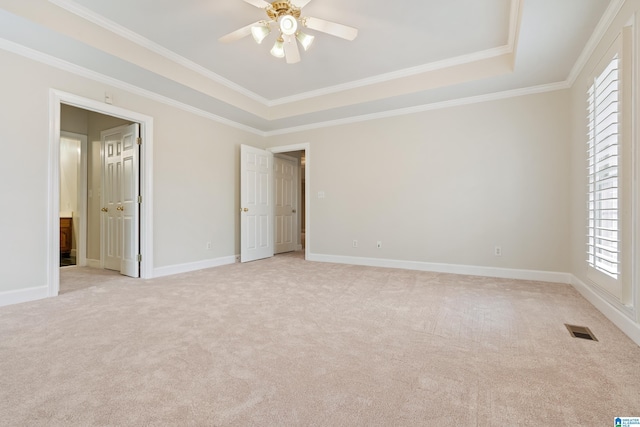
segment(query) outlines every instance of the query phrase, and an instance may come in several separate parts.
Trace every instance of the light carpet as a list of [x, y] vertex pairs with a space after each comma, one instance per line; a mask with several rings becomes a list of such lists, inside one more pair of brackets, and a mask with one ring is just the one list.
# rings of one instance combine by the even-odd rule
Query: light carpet
[[[545, 426], [612, 426], [615, 416], [640, 416], [640, 349], [568, 285], [307, 262], [298, 253], [250, 263], [233, 265], [151, 280], [131, 279], [104, 272], [75, 267], [62, 269], [63, 294], [54, 298], [0, 308], [0, 426]], [[588, 326], [600, 341], [594, 342], [570, 337], [564, 323]]]

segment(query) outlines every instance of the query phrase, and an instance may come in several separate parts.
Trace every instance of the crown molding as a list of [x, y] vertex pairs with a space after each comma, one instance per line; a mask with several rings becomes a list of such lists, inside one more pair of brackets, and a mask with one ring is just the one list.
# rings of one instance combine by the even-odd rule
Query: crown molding
[[61, 70], [105, 84], [146, 98], [211, 120], [238, 129], [261, 136], [265, 136], [264, 132], [254, 128], [225, 118], [200, 109], [173, 99], [122, 81], [91, 70], [30, 48], [6, 39], [0, 38], [0, 49], [7, 51]]
[[8, 40], [0, 38], [0, 49], [7, 51], [64, 71], [121, 89], [146, 98], [199, 116], [225, 125], [263, 137], [267, 137], [287, 134], [387, 118], [453, 107], [473, 104], [515, 97], [566, 89], [570, 88], [571, 84], [567, 81], [517, 89], [469, 97], [399, 109], [329, 121], [271, 131], [263, 131], [222, 117], [131, 84], [107, 76]]
[[51, 3], [61, 8], [109, 31], [157, 54], [228, 88], [264, 105], [268, 105], [269, 101], [265, 98], [235, 83], [188, 59], [144, 37], [139, 34], [124, 27], [78, 4], [72, 0], [47, 0]]
[[610, 3], [595, 29], [566, 79], [571, 87], [575, 82], [577, 78], [582, 72], [588, 61], [595, 51], [598, 45], [602, 40], [604, 36], [625, 3], [627, 0], [611, 0]]
[[310, 99], [322, 96], [355, 89], [409, 77], [425, 73], [493, 58], [511, 53], [511, 47], [507, 45], [503, 46], [443, 60], [404, 69], [342, 84], [302, 93], [270, 101], [269, 106], [278, 106]]
[[277, 106], [309, 99], [390, 81], [409, 77], [425, 73], [488, 59], [504, 55], [515, 54], [520, 29], [522, 12], [522, 0], [511, 0], [507, 44], [505, 45], [456, 57], [450, 58], [375, 76], [338, 85], [323, 88], [269, 101], [268, 106]]
[[522, 5], [522, 0], [511, 0], [510, 15], [509, 30], [508, 41], [507, 45], [510, 47], [513, 52], [516, 49], [519, 36], [523, 8]]
[[519, 32], [521, 4], [523, 0], [511, 0], [510, 18], [507, 44], [495, 48], [404, 69], [342, 84], [323, 88], [286, 97], [270, 100], [255, 93], [170, 50], [165, 48], [135, 32], [130, 30], [79, 4], [72, 0], [47, 0], [51, 3], [61, 8], [157, 54], [257, 102], [268, 107], [273, 107], [358, 88], [413, 76], [420, 74], [513, 53]]
[[566, 81], [554, 83], [522, 88], [511, 90], [445, 101], [381, 112], [316, 123], [312, 124], [266, 132], [267, 137], [294, 133], [367, 121], [376, 120], [400, 116], [435, 110], [480, 103], [535, 94], [555, 91], [569, 89], [570, 85]]

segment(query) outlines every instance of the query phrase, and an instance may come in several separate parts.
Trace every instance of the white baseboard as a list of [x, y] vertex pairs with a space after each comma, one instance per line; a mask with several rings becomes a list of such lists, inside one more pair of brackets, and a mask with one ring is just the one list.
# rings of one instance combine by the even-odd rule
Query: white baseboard
[[[491, 277], [571, 284], [582, 296], [636, 343], [640, 346], [640, 325], [606, 300], [591, 287], [572, 274], [567, 273], [474, 266], [370, 258], [315, 254], [309, 253], [306, 260], [310, 261], [392, 268]], [[154, 277], [161, 277], [225, 265], [232, 264], [239, 261], [240, 256], [236, 255], [189, 263], [158, 268], [154, 269]], [[0, 292], [0, 307], [49, 297], [47, 285], [25, 289]], [[91, 267], [100, 268], [100, 260], [87, 259], [87, 265]]]
[[194, 271], [226, 265], [236, 263], [236, 256], [228, 256], [214, 259], [211, 259], [188, 263], [156, 268], [153, 271], [153, 277], [161, 277]]
[[48, 286], [42, 286], [40, 287], [33, 287], [31, 288], [7, 291], [0, 293], [0, 306], [4, 306], [26, 302], [45, 298], [49, 296], [48, 291], [49, 291]]
[[571, 275], [572, 280], [571, 283], [574, 288], [597, 309], [637, 344], [640, 346], [640, 324], [636, 322], [619, 309], [610, 303], [591, 287], [575, 276]]
[[370, 258], [315, 254], [309, 254], [306, 260], [310, 261], [392, 268], [478, 276], [491, 277], [570, 284], [599, 311], [635, 342], [640, 346], [640, 325], [618, 308], [607, 301], [592, 288], [570, 273], [512, 269], [448, 264]]
[[423, 262], [359, 257], [342, 256], [318, 254], [309, 254], [307, 260], [311, 261], [379, 267], [403, 269], [434, 272], [502, 278], [569, 284], [571, 283], [571, 276], [569, 273], [528, 270], [461, 265]]

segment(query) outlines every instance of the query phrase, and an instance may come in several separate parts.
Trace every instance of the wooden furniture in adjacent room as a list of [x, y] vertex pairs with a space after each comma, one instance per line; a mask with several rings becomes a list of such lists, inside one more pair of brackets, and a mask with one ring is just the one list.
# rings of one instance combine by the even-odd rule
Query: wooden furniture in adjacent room
[[60, 257], [68, 257], [72, 249], [72, 218], [60, 218]]

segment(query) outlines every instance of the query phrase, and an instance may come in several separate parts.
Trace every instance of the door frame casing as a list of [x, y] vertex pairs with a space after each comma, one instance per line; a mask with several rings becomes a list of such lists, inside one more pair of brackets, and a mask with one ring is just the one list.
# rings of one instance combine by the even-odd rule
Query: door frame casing
[[300, 151], [305, 151], [305, 184], [304, 182], [305, 194], [304, 202], [305, 204], [305, 259], [309, 259], [311, 243], [311, 233], [312, 229], [310, 204], [311, 196], [310, 190], [311, 186], [310, 174], [311, 170], [311, 143], [300, 143], [290, 145], [267, 148], [267, 150], [275, 154], [286, 154], [287, 152]]
[[47, 247], [47, 279], [48, 297], [57, 296], [59, 292], [59, 235], [60, 161], [61, 104], [69, 105], [98, 113], [120, 118], [140, 124], [140, 133], [143, 143], [140, 149], [139, 171], [140, 175], [140, 193], [142, 197], [142, 203], [140, 207], [140, 251], [142, 258], [140, 265], [140, 277], [147, 279], [153, 277], [153, 118], [146, 115], [84, 97], [50, 88], [49, 105], [49, 161], [48, 202]]

